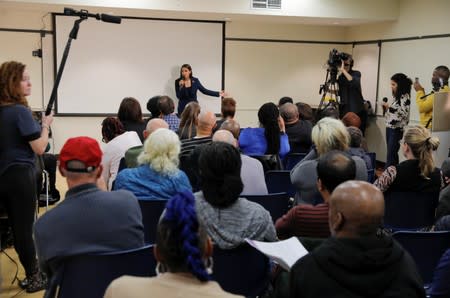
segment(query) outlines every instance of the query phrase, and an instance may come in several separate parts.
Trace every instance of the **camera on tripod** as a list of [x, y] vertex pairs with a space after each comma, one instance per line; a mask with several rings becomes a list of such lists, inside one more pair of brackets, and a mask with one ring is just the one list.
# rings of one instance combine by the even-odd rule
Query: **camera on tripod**
[[329, 57], [327, 61], [328, 66], [328, 70], [330, 73], [330, 79], [332, 83], [335, 83], [337, 79], [338, 67], [342, 66], [342, 61], [348, 60], [348, 59], [352, 57], [348, 54], [343, 52], [340, 52], [336, 49], [332, 49], [329, 54]]

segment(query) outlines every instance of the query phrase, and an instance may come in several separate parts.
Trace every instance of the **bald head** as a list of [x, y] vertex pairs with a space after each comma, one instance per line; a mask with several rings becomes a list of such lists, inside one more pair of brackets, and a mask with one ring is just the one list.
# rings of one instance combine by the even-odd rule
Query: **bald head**
[[380, 190], [373, 185], [363, 181], [347, 181], [338, 186], [333, 192], [330, 199], [329, 220], [331, 233], [337, 237], [350, 237], [350, 238], [374, 235], [382, 224], [384, 213], [384, 197]]
[[229, 120], [224, 121], [221, 126], [220, 129], [229, 131], [230, 132], [231, 132], [235, 139], [239, 139], [240, 131], [240, 126], [238, 122], [236, 120], [232, 119], [227, 119]]
[[289, 124], [297, 122], [299, 118], [299, 114], [297, 106], [291, 103], [286, 103], [281, 106], [280, 107], [280, 114], [287, 125], [288, 124]]
[[216, 124], [216, 117], [214, 113], [210, 111], [201, 111], [198, 117], [198, 124], [197, 131], [198, 131], [197, 135], [200, 133], [204, 135], [211, 135], [212, 131]]
[[160, 118], [154, 118], [150, 120], [149, 120], [147, 124], [146, 129], [143, 133], [145, 139], [155, 131], [160, 128], [164, 128], [168, 129], [169, 127], [168, 123], [162, 119]]
[[234, 146], [235, 147], [237, 147], [237, 141], [232, 134], [232, 133], [226, 130], [221, 129], [217, 131], [216, 131], [213, 136], [213, 142], [222, 142], [230, 144]]

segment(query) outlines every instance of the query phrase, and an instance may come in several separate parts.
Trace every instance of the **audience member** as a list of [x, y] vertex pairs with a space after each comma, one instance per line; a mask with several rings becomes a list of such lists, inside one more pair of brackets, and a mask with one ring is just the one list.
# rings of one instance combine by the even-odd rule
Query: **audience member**
[[189, 139], [193, 138], [196, 134], [196, 130], [198, 123], [198, 116], [200, 113], [200, 105], [196, 102], [189, 102], [185, 107], [181, 115], [180, 123], [178, 133], [180, 140]]
[[236, 110], [236, 102], [233, 98], [229, 97], [227, 97], [222, 99], [221, 106], [221, 114], [222, 118], [219, 120], [217, 120], [215, 130], [214, 132], [220, 128], [223, 123], [227, 120], [231, 120], [234, 119]]
[[[139, 146], [132, 147], [128, 149], [125, 153], [125, 159], [126, 167], [129, 168], [134, 168], [138, 166], [138, 163], [137, 158], [141, 153], [143, 150], [144, 145], [137, 145]], [[146, 128], [143, 132], [143, 134], [144, 140], [148, 138], [151, 134], [159, 128], [164, 128], [169, 129], [169, 124], [168, 126], [167, 122], [162, 119], [158, 118], [153, 118], [148, 121], [147, 124]]]
[[160, 128], [151, 134], [144, 143], [144, 150], [138, 157], [139, 166], [136, 168], [122, 170], [117, 176], [114, 186], [114, 190], [121, 189], [125, 189], [130, 191], [140, 200], [168, 199], [177, 193], [183, 191], [192, 191], [189, 181], [185, 173], [178, 169], [180, 148], [180, 142], [178, 136], [171, 130], [164, 128]]
[[238, 122], [236, 120], [232, 119], [227, 119], [229, 120], [224, 121], [220, 127], [220, 129], [226, 130], [231, 132], [233, 136], [236, 140], [238, 140], [240, 135], [240, 126]]
[[442, 297], [450, 297], [450, 282], [449, 284], [450, 276], [450, 249], [447, 249], [440, 259], [438, 264], [434, 271], [433, 278], [432, 282], [427, 290], [427, 297], [435, 297], [433, 298]]
[[422, 126], [417, 125], [408, 128], [404, 134], [403, 140], [401, 140], [401, 149], [406, 160], [397, 165], [389, 166], [374, 183], [382, 192], [391, 191], [404, 191], [427, 192], [439, 192], [441, 185], [441, 177], [439, 169], [435, 168], [432, 152], [438, 148], [440, 142], [438, 138], [431, 136], [429, 130]]
[[[240, 154], [242, 163], [241, 168], [241, 177], [243, 184], [243, 189], [241, 194], [254, 195], [264, 195], [268, 194], [267, 186], [265, 180], [264, 170], [262, 165], [260, 161], [254, 158], [241, 154]], [[237, 139], [235, 139], [231, 132], [221, 129], [214, 133], [213, 138], [213, 142], [223, 142], [232, 145], [237, 149]]]
[[181, 151], [181, 155], [186, 156], [190, 155], [194, 149], [198, 146], [202, 144], [210, 143], [212, 140], [212, 133], [214, 128], [216, 124], [216, 119], [215, 114], [209, 111], [205, 111], [200, 113], [198, 117], [198, 123], [196, 136], [189, 139], [182, 140]]
[[168, 201], [166, 208], [158, 223], [156, 244], [154, 248], [154, 254], [158, 264], [158, 276], [154, 278], [130, 276], [123, 276], [113, 281], [106, 290], [105, 298], [126, 297], [144, 298], [149, 296], [158, 298], [173, 297], [241, 297], [224, 292], [216, 281], [211, 281], [210, 275], [212, 268], [212, 261], [209, 267], [205, 266], [212, 257], [213, 245], [202, 224], [198, 221], [195, 209], [195, 200], [191, 193], [185, 192], [176, 195]]
[[280, 107], [285, 104], [288, 103], [294, 104], [293, 103], [293, 99], [290, 97], [285, 96], [281, 98], [280, 98], [278, 103], [278, 107]]
[[350, 136], [350, 142], [349, 151], [350, 155], [359, 157], [365, 161], [367, 169], [370, 170], [374, 168], [374, 164], [373, 166], [372, 163], [370, 156], [367, 153], [367, 152], [362, 146], [363, 135], [361, 131], [358, 127], [352, 126], [348, 126], [347, 130]]
[[173, 100], [168, 96], [161, 96], [159, 100], [159, 111], [160, 109], [162, 115], [162, 119], [168, 123], [169, 127], [169, 129], [175, 132], [177, 132], [179, 128], [180, 122], [180, 120], [174, 112], [175, 106]]
[[282, 158], [289, 153], [290, 150], [288, 137], [285, 133], [285, 127], [284, 122], [279, 113], [277, 106], [273, 103], [269, 102], [262, 105], [258, 112], [258, 117], [261, 127], [259, 128], [246, 128], [242, 130], [239, 139], [239, 145], [243, 153], [247, 155], [254, 155], [277, 154]]
[[277, 220], [276, 225], [277, 234], [280, 239], [286, 239], [294, 236], [298, 236], [320, 238], [327, 238], [330, 234], [328, 220], [329, 198], [336, 187], [340, 184], [348, 180], [354, 180], [356, 172], [356, 166], [354, 160], [347, 154], [340, 151], [331, 151], [321, 156], [318, 160], [317, 167], [317, 187], [325, 203], [314, 206], [304, 204], [298, 205], [289, 210], [283, 217]]
[[399, 142], [403, 137], [404, 128], [408, 125], [409, 122], [411, 98], [411, 90], [412, 80], [402, 73], [396, 73], [391, 78], [391, 87], [393, 98], [392, 104], [385, 102], [382, 104], [383, 110], [383, 115], [385, 115], [386, 133], [386, 144], [387, 144], [385, 168], [399, 163], [399, 158], [398, 153], [400, 146]]
[[361, 124], [361, 120], [359, 116], [355, 113], [353, 112], [348, 112], [343, 116], [342, 121], [346, 127], [350, 127], [351, 126], [359, 128], [359, 127]]
[[204, 225], [213, 242], [223, 249], [229, 249], [234, 248], [244, 243], [246, 238], [264, 241], [276, 241], [277, 239], [275, 230], [270, 213], [258, 204], [239, 197], [243, 189], [243, 184], [240, 176], [241, 160], [239, 151], [231, 145], [221, 142], [214, 142], [207, 145], [203, 145], [200, 155], [199, 162], [199, 168], [202, 181], [201, 187], [201, 191], [195, 193], [197, 213], [200, 223]]
[[103, 168], [101, 164], [102, 153], [96, 140], [86, 137], [77, 137], [67, 140], [60, 152], [59, 159], [59, 168], [61, 175], [67, 179], [68, 190], [64, 199], [60, 204], [44, 213], [36, 222], [34, 228], [34, 237], [41, 265], [46, 268], [48, 261], [56, 257], [62, 257], [82, 254], [106, 252], [137, 248], [144, 245], [144, 236], [141, 212], [137, 199], [130, 192], [124, 191], [108, 192], [99, 190], [96, 185], [97, 178], [101, 176]]
[[444, 180], [444, 184], [445, 186], [440, 192], [439, 198], [439, 202], [438, 206], [436, 210], [436, 221], [440, 219], [442, 217], [448, 215], [450, 215], [450, 183], [450, 158], [448, 158], [442, 163], [441, 170], [442, 179]]
[[450, 231], [450, 215], [447, 215], [440, 217], [440, 219], [436, 221], [434, 228], [434, 231]]
[[158, 96], [154, 96], [148, 100], [147, 105], [146, 104], [147, 109], [151, 114], [150, 119], [157, 118], [159, 118], [161, 114], [161, 112], [159, 108], [159, 100], [161, 96], [157, 95]]
[[102, 123], [102, 132], [103, 140], [106, 144], [103, 148], [103, 156], [102, 163], [103, 169], [102, 174], [108, 190], [112, 190], [112, 185], [119, 170], [120, 160], [124, 157], [125, 153], [128, 149], [142, 144], [139, 137], [135, 131], [125, 131], [121, 122], [116, 117], [106, 117]]
[[[317, 198], [321, 198], [316, 185], [317, 177], [316, 169], [317, 167], [317, 158], [326, 153], [333, 150], [337, 150], [347, 152], [349, 147], [350, 137], [343, 123], [339, 120], [326, 117], [322, 119], [313, 127], [312, 134], [312, 140], [316, 150], [311, 150], [309, 154], [292, 169], [290, 174], [292, 183], [297, 189], [295, 204], [303, 203], [304, 204], [316, 204]], [[356, 180], [360, 180], [367, 181], [368, 174], [365, 162], [360, 158], [356, 156], [352, 156], [356, 164]]]
[[330, 198], [329, 224], [332, 236], [314, 250], [302, 258], [291, 268], [290, 289], [290, 297], [425, 297], [423, 285], [414, 261], [406, 251], [389, 236], [380, 233], [379, 228], [382, 224], [384, 213], [384, 196], [376, 187], [366, 182], [358, 181], [347, 181], [337, 187]]
[[142, 133], [144, 131], [146, 124], [142, 117], [142, 112], [140, 104], [135, 98], [131, 97], [127, 97], [122, 100], [118, 112], [118, 118], [122, 124], [125, 131], [132, 131], [136, 132], [142, 143], [144, 140]]
[[299, 114], [299, 118], [305, 120], [305, 121], [309, 121], [314, 125], [315, 123], [314, 114], [312, 109], [311, 106], [305, 103], [299, 102], [298, 101], [295, 105], [297, 106]]
[[284, 121], [285, 125], [286, 133], [288, 136], [290, 148], [290, 153], [308, 153], [311, 147], [312, 143], [311, 136], [312, 126], [311, 122], [299, 119], [299, 115], [297, 107], [292, 103], [284, 103], [280, 108], [280, 113]]

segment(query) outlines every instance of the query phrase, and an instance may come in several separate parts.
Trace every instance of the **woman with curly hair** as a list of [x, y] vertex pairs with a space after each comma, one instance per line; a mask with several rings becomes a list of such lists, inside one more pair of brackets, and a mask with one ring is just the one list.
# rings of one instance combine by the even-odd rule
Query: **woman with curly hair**
[[35, 160], [35, 154], [42, 155], [48, 143], [49, 128], [53, 120], [53, 115], [43, 116], [41, 126], [34, 120], [26, 98], [31, 94], [31, 80], [25, 65], [16, 61], [4, 62], [0, 67], [0, 140], [0, 198], [5, 205], [12, 228], [14, 239], [14, 247], [25, 270], [26, 278], [19, 282], [19, 286], [29, 292], [35, 292], [46, 288], [46, 282], [39, 270], [36, 258], [36, 253], [32, 235], [37, 196]]
[[212, 262], [207, 266], [207, 260], [212, 257], [212, 243], [203, 225], [198, 221], [195, 206], [195, 201], [191, 192], [183, 192], [176, 195], [167, 202], [166, 208], [161, 217], [157, 229], [156, 244], [154, 250], [155, 257], [158, 262], [157, 269], [158, 276], [153, 278], [129, 276], [123, 276], [113, 281], [106, 290], [105, 298], [124, 297], [149, 297], [163, 297], [241, 297], [225, 292], [217, 282], [211, 280], [210, 276], [212, 268]]

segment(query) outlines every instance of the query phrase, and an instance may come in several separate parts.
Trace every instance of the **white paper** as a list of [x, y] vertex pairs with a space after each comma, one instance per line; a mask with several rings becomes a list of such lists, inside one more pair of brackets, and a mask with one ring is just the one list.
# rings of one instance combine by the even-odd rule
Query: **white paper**
[[250, 245], [257, 249], [264, 254], [275, 261], [286, 270], [289, 271], [291, 267], [295, 264], [297, 260], [309, 253], [305, 248], [300, 242], [297, 237], [292, 237], [286, 240], [275, 242], [265, 242], [248, 239], [245, 239]]

